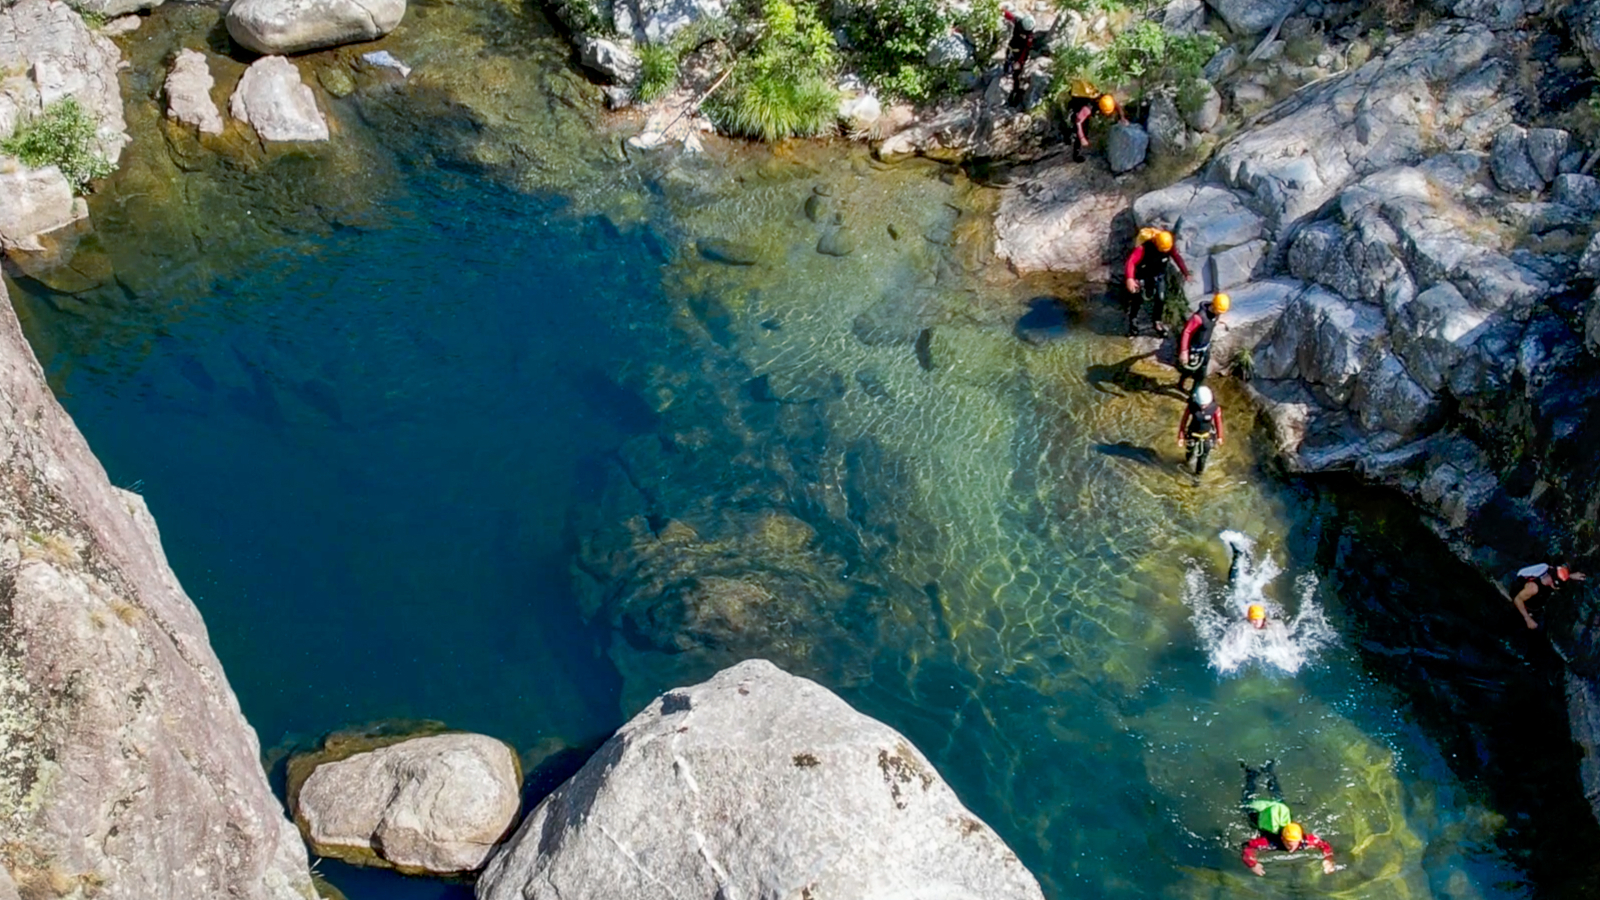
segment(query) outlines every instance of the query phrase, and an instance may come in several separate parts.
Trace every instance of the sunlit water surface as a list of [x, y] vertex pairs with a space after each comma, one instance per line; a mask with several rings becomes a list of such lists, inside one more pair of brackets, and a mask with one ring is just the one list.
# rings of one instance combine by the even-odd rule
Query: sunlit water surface
[[[799, 517], [842, 550], [841, 589], [875, 625], [858, 651], [786, 647], [787, 658], [912, 738], [1057, 898], [1216, 897], [1485, 898], [1530, 896], [1571, 876], [1573, 854], [1553, 829], [1573, 825], [1578, 847], [1596, 836], [1578, 794], [1558, 688], [1538, 672], [1549, 663], [1504, 608], [1403, 515], [1347, 485], [1337, 492], [1275, 480], [1260, 467], [1240, 393], [1222, 385], [1233, 436], [1201, 480], [1182, 473], [1172, 437], [1180, 407], [1155, 366], [1128, 368], [1115, 310], [984, 274], [981, 190], [928, 164], [885, 169], [839, 147], [813, 155], [720, 159], [636, 172], [652, 213], [627, 227], [470, 175], [405, 161], [362, 225], [281, 236], [213, 279], [182, 270], [65, 295], [24, 279], [12, 292], [51, 382], [118, 484], [142, 491], [264, 748], [299, 746], [338, 726], [395, 718], [431, 719], [507, 739], [533, 764], [594, 744], [672, 680], [581, 614], [572, 571], [577, 543], [604, 514], [609, 480], [645, 439], [684, 447], [730, 439], [805, 476], [791, 493], [737, 501]], [[1238, 864], [1240, 762], [1271, 758], [1298, 818], [1334, 844], [1341, 869], [1328, 877], [1306, 859], [1275, 865], [1259, 880]], [[1315, 612], [1320, 644], [1292, 660], [1216, 658], [1242, 595], [1227, 593], [1225, 528], [1250, 536], [1257, 566], [1246, 588], [1292, 624]], [[324, 864], [323, 871], [353, 899], [467, 896], [468, 888]], [[717, 459], [696, 459], [673, 489], [720, 499], [738, 488]], [[761, 251], [755, 266], [727, 266], [694, 251], [693, 239], [744, 240]], [[663, 386], [708, 382], [727, 406], [704, 416]], [[837, 210], [855, 249], [843, 258], [816, 252]], [[825, 213], [804, 210], [820, 184]], [[816, 440], [796, 445], [798, 415]]]

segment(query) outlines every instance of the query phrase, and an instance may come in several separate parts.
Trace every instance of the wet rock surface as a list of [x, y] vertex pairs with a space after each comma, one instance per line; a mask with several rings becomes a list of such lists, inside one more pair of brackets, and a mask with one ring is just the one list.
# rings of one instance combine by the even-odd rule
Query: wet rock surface
[[52, 396], [6, 298], [0, 291], [0, 451], [6, 476], [0, 479], [0, 661], [0, 734], [0, 817], [7, 838], [0, 846], [0, 863], [24, 897], [94, 894], [106, 898], [231, 896], [259, 900], [309, 900], [314, 897], [303, 845], [267, 784], [256, 739], [209, 645], [204, 624], [166, 563], [154, 522], [140, 497], [114, 488], [72, 422]]
[[896, 894], [1031, 900], [1044, 896], [1034, 878], [992, 830], [963, 806], [925, 756], [894, 730], [858, 712], [826, 689], [757, 658], [723, 670], [706, 682], [665, 692], [620, 729], [575, 776], [540, 804], [483, 873], [476, 891], [481, 900], [626, 897], [637, 898], [759, 896], [866, 897]]
[[314, 854], [362, 864], [383, 865], [411, 873], [456, 874], [478, 870], [515, 823], [521, 800], [521, 778], [516, 752], [498, 740], [477, 734], [442, 734], [413, 738], [329, 761], [313, 762], [310, 770], [294, 787], [294, 814]]
[[211, 98], [211, 91], [215, 83], [204, 53], [186, 49], [179, 53], [163, 87], [168, 100], [167, 113], [169, 117], [193, 126], [202, 133], [215, 135], [222, 134], [224, 124], [220, 112]]

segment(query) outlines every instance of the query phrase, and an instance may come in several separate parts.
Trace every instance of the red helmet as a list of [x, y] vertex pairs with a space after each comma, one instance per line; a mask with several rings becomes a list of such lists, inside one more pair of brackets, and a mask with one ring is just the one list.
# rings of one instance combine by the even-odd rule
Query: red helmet
[[1564, 565], [1555, 566], [1555, 574], [1558, 580], [1565, 581], [1570, 579], [1570, 570]]

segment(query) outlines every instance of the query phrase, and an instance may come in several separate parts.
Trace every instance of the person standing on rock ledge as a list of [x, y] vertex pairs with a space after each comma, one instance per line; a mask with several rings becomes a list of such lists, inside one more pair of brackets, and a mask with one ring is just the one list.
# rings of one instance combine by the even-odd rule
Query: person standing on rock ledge
[[1510, 598], [1523, 618], [1528, 629], [1538, 629], [1538, 625], [1526, 608], [1526, 602], [1540, 592], [1541, 587], [1551, 592], [1557, 591], [1568, 581], [1584, 581], [1587, 577], [1584, 573], [1572, 571], [1565, 565], [1553, 565], [1546, 563], [1540, 563], [1523, 568], [1516, 573], [1515, 594]]
[[1003, 18], [1012, 28], [1001, 77], [1012, 77], [1012, 87], [1007, 103], [1011, 106], [1021, 106], [1025, 98], [1027, 83], [1025, 73], [1035, 38], [1035, 20], [1032, 15], [1025, 13], [1018, 15], [1010, 6], [1002, 7]]
[[[1208, 372], [1212, 335], [1219, 320], [1231, 307], [1231, 299], [1228, 294], [1219, 292], [1209, 302], [1196, 309], [1187, 322], [1181, 335], [1175, 361], [1179, 374], [1177, 386], [1181, 393], [1204, 384]], [[1189, 386], [1185, 386], [1186, 381], [1192, 382]]]
[[1163, 320], [1169, 262], [1176, 265], [1186, 281], [1192, 278], [1181, 253], [1177, 250], [1172, 232], [1160, 228], [1146, 227], [1138, 232], [1135, 247], [1127, 258], [1124, 266], [1127, 314], [1127, 333], [1130, 338], [1138, 334], [1136, 322], [1143, 307], [1150, 303], [1152, 327], [1158, 336], [1165, 334], [1166, 325]]

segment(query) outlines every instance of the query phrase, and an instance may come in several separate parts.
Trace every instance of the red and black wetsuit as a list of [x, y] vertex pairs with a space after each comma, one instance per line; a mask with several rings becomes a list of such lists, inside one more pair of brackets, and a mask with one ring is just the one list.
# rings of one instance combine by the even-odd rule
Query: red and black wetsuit
[[1223, 427], [1220, 405], [1214, 400], [1205, 407], [1199, 407], [1192, 401], [1187, 403], [1179, 424], [1179, 438], [1185, 440], [1202, 437], [1213, 437], [1219, 444], [1223, 438]]
[[1034, 41], [1035, 31], [1024, 29], [1018, 16], [1009, 10], [1003, 11], [1004, 19], [1012, 25], [1012, 31], [1008, 46], [1004, 70], [1008, 74], [1015, 73], [1019, 79], [1024, 74]]
[[1190, 274], [1185, 262], [1175, 246], [1165, 253], [1156, 247], [1153, 240], [1146, 240], [1135, 247], [1127, 258], [1124, 268], [1125, 278], [1137, 280], [1141, 286], [1141, 292], [1128, 292], [1126, 300], [1128, 335], [1136, 334], [1136, 321], [1141, 310], [1147, 303], [1151, 306], [1151, 325], [1160, 333], [1163, 328], [1161, 321], [1164, 311], [1165, 284], [1168, 260], [1176, 265], [1186, 279]]
[[1209, 302], [1201, 306], [1188, 320], [1179, 340], [1176, 362], [1181, 375], [1178, 385], [1180, 390], [1186, 390], [1185, 381], [1192, 380], [1191, 388], [1204, 383], [1208, 369], [1212, 336], [1220, 315], [1213, 311]]
[[[1263, 834], [1252, 839], [1244, 844], [1241, 857], [1245, 867], [1252, 868], [1258, 863], [1257, 851], [1274, 850], [1289, 852], [1277, 836]], [[1332, 860], [1334, 855], [1331, 846], [1324, 840], [1312, 833], [1306, 832], [1303, 836], [1302, 847], [1321, 851], [1324, 860]]]

